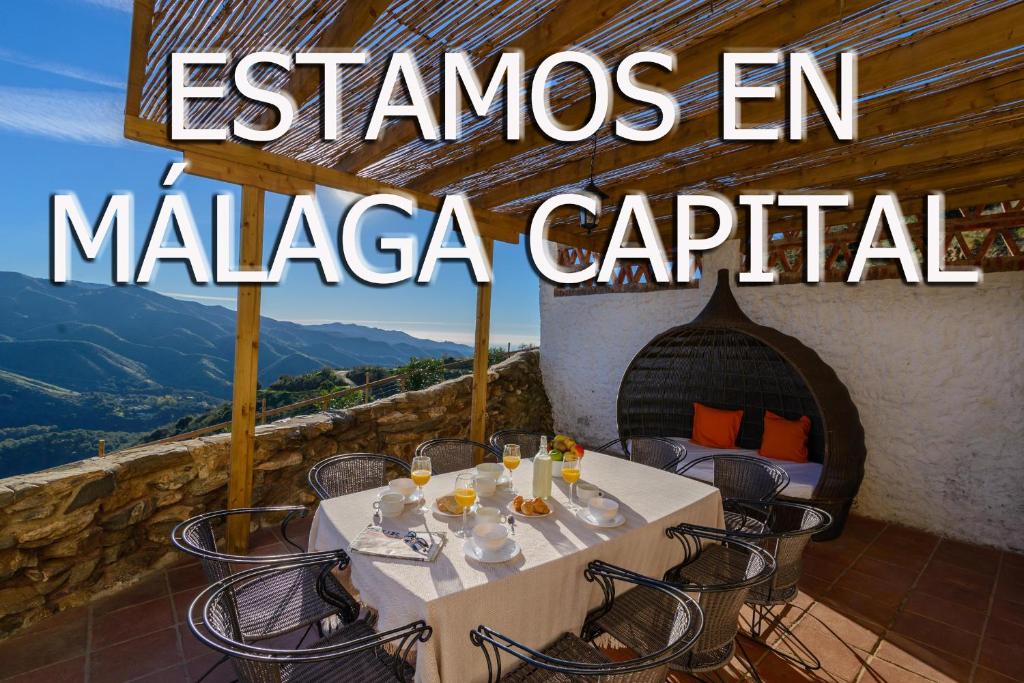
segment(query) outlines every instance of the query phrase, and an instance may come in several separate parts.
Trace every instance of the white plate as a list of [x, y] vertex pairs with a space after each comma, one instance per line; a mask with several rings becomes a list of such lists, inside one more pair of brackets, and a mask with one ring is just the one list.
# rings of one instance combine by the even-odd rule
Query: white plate
[[[462, 518], [462, 513], [456, 514], [448, 513], [440, 510], [437, 504], [437, 500], [435, 499], [431, 506], [431, 510], [436, 514], [444, 517], [453, 518]], [[470, 507], [469, 513], [472, 515], [476, 505], [474, 502], [474, 507]]]
[[521, 550], [520, 546], [512, 539], [508, 539], [505, 544], [501, 549], [493, 551], [484, 550], [478, 547], [474, 539], [470, 537], [465, 540], [464, 547], [464, 552], [467, 557], [485, 563], [498, 563], [510, 560], [514, 558], [520, 554]]
[[585, 508], [581, 508], [576, 514], [579, 519], [591, 526], [602, 528], [614, 528], [620, 526], [625, 522], [625, 518], [621, 513], [617, 513], [613, 520], [605, 521], [599, 520], [592, 515], [589, 510]]
[[509, 502], [506, 508], [507, 511], [518, 517], [528, 519], [549, 517], [554, 511], [554, 507], [553, 503], [549, 502], [547, 504], [549, 508], [549, 512], [542, 515], [532, 514], [534, 515], [527, 515], [515, 509], [513, 502]]

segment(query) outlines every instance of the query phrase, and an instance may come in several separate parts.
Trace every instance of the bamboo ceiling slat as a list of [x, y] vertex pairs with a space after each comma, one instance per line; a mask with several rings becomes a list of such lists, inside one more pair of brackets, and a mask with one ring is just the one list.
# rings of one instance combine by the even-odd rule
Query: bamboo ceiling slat
[[[732, 196], [749, 189], [792, 191], [850, 190], [863, 199], [878, 188], [919, 194], [944, 189], [951, 197], [976, 198], [988, 182], [997, 193], [1013, 191], [1024, 168], [1021, 105], [1024, 101], [1023, 4], [1013, 0], [612, 0], [594, 4], [560, 0], [375, 0], [364, 8], [373, 15], [353, 23], [361, 7], [323, 0], [137, 0], [137, 9], [153, 7], [145, 54], [133, 57], [128, 100], [142, 120], [166, 124], [169, 56], [171, 52], [223, 50], [238, 57], [262, 49], [297, 51], [356, 48], [369, 54], [366, 66], [341, 69], [342, 121], [338, 141], [322, 140], [320, 69], [304, 66], [289, 73], [271, 66], [253, 74], [261, 86], [294, 92], [302, 105], [288, 134], [262, 148], [269, 152], [328, 168], [355, 171], [370, 181], [431, 192], [467, 192], [476, 205], [521, 218], [551, 193], [580, 190], [589, 175], [592, 142], [553, 145], [528, 124], [524, 141], [505, 143], [500, 108], [482, 118], [463, 111], [462, 138], [457, 142], [422, 142], [408, 121], [388, 122], [376, 144], [361, 139], [391, 52], [414, 52], [435, 103], [440, 89], [440, 56], [444, 51], [465, 50], [478, 68], [489, 68], [501, 52], [524, 44], [528, 72], [548, 53], [567, 46], [590, 50], [612, 67], [627, 54], [646, 49], [668, 49], [680, 58], [673, 74], [650, 68], [639, 80], [671, 91], [683, 115], [678, 129], [662, 141], [640, 145], [617, 140], [603, 128], [594, 165], [598, 184], [615, 197], [630, 189], [648, 192], [659, 219], [668, 220], [674, 193], [714, 190]], [[719, 141], [718, 67], [721, 50], [741, 48], [812, 51], [828, 73], [840, 51], [856, 50], [859, 56], [860, 136], [857, 142], [836, 144], [813, 106], [805, 142], [768, 145]], [[195, 126], [226, 126], [237, 117], [251, 124], [266, 119], [266, 107], [244, 100], [231, 87], [223, 101], [193, 101], [189, 119]], [[557, 70], [550, 82], [551, 106], [565, 122], [582, 120], [589, 110], [589, 84], [578, 69]], [[745, 103], [743, 120], [765, 125], [783, 121], [783, 101]], [[614, 112], [635, 126], [654, 122], [654, 112], [616, 95]], [[191, 81], [230, 83], [233, 62], [194, 70]], [[750, 84], [780, 82], [783, 66], [749, 69], [743, 79]], [[614, 215], [606, 211], [601, 226], [606, 231]], [[573, 222], [555, 221], [564, 235]]]

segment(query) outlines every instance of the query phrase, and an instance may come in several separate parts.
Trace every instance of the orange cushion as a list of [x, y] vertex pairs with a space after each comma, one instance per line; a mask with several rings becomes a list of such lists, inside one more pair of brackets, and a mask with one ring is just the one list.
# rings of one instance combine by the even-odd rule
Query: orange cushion
[[810, 417], [802, 416], [796, 420], [788, 420], [769, 411], [765, 411], [763, 436], [761, 446], [758, 453], [763, 456], [769, 458], [803, 463], [808, 461], [807, 441], [811, 426]]
[[694, 420], [691, 440], [700, 445], [718, 448], [736, 448], [736, 439], [738, 434], [743, 413], [742, 410], [728, 411], [711, 408], [698, 403], [694, 403]]

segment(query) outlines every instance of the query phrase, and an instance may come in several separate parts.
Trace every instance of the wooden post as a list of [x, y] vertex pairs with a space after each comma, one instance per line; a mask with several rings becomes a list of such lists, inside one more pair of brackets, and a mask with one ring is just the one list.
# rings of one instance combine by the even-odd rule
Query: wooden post
[[97, 451], [98, 457], [103, 457], [105, 454], [105, 440], [101, 438], [98, 442], [98, 447]]
[[[491, 297], [491, 283], [477, 284], [477, 293], [473, 372], [474, 376], [472, 397], [470, 439], [482, 443], [486, 443], [487, 382], [488, 368]], [[488, 264], [493, 261], [493, 240], [489, 238], [481, 238]], [[482, 461], [483, 453], [477, 453], [477, 462]]]
[[370, 373], [367, 371], [364, 378], [364, 404], [370, 402], [370, 386], [369, 388], [370, 380]]
[[266, 397], [263, 397], [261, 403], [261, 416], [260, 423], [265, 425], [266, 421], [267, 401]]
[[[233, 391], [230, 464], [228, 488], [228, 507], [233, 509], [252, 507], [253, 457], [254, 452], [261, 289], [259, 284], [239, 284], [237, 294], [236, 335]], [[240, 267], [245, 270], [258, 270], [262, 263], [264, 191], [250, 186], [243, 186], [240, 252]], [[228, 552], [238, 554], [247, 552], [249, 542], [249, 515], [236, 515], [228, 518], [227, 533]]]

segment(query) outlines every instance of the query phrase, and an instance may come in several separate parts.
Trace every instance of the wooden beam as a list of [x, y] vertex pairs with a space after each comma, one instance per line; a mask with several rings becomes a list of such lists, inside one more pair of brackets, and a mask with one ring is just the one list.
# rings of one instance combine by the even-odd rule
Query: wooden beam
[[[1024, 4], [1017, 4], [991, 13], [907, 45], [895, 44], [860, 61], [858, 68], [858, 90], [862, 96], [877, 90], [889, 88], [898, 81], [979, 56], [1017, 47], [1021, 41], [1020, 26], [1024, 24]], [[699, 64], [703, 67], [695, 75], [702, 76], [715, 71], [721, 51], [734, 46], [763, 44], [767, 35], [785, 37], [774, 44], [780, 46], [805, 38], [806, 34], [831, 20], [832, 14], [844, 12], [839, 3], [819, 1], [800, 3], [798, 8], [788, 7], [793, 20], [770, 27], [759, 26], [757, 31], [726, 39], [718, 49], [710, 51], [711, 65], [706, 64], [709, 55], [680, 53], [678, 63], [683, 64]], [[500, 164], [515, 156], [552, 143], [541, 135], [514, 144], [500, 140], [482, 147], [467, 159], [437, 168], [409, 182], [415, 188], [431, 191], [451, 184], [461, 178]], [[662, 141], [648, 145], [633, 145], [636, 161], [653, 158], [716, 138], [720, 135], [720, 111], [715, 108], [681, 124], [669, 142]], [[743, 110], [744, 125], [750, 126], [785, 120], [784, 98], [769, 101], [761, 100], [745, 103]], [[555, 171], [557, 182], [549, 187], [573, 183], [589, 174], [589, 158], [585, 164], [571, 162]], [[692, 68], [677, 73], [676, 81], [662, 76], [660, 86], [673, 91], [686, 84], [694, 75]], [[566, 111], [580, 109], [579, 117], [582, 121], [589, 111], [589, 102], [583, 102]], [[636, 104], [627, 102], [616, 113], [637, 109]], [[846, 2], [845, 15], [859, 10]], [[748, 23], [753, 24], [770, 17], [766, 14]], [[781, 141], [778, 145], [790, 147], [791, 143]], [[520, 197], [536, 193], [526, 190]], [[622, 167], [605, 165], [606, 170]], [[655, 79], [644, 79], [653, 85]], [[822, 67], [830, 72], [828, 63]], [[518, 188], [518, 182], [508, 184]]]
[[[124, 131], [126, 138], [188, 153], [195, 153], [223, 161], [293, 178], [297, 180], [365, 195], [384, 193], [405, 194], [415, 199], [419, 208], [435, 212], [440, 206], [442, 200], [429, 194], [396, 187], [367, 178], [306, 162], [237, 142], [184, 142], [171, 140], [165, 125], [126, 115]], [[513, 216], [473, 208], [481, 236], [515, 244], [526, 227], [524, 221]]]
[[[471, 407], [470, 439], [482, 443], [486, 443], [487, 396], [489, 348], [489, 337], [491, 302], [491, 283], [482, 283], [477, 285], [477, 292], [474, 349], [472, 402]], [[483, 245], [488, 263], [493, 265], [493, 240], [483, 239]], [[477, 453], [477, 462], [482, 460], [483, 454]]]
[[[829, 127], [822, 125], [809, 129], [806, 140], [793, 143], [786, 141], [771, 145], [761, 144], [728, 143], [714, 148], [719, 154], [709, 154], [682, 167], [676, 162], [663, 164], [681, 186], [700, 184], [745, 170], [763, 168], [791, 159], [797, 165], [801, 157], [834, 149], [841, 145], [853, 148], [868, 141], [906, 131], [921, 129], [1015, 102], [1024, 83], [1020, 70], [910, 100], [893, 95], [891, 104], [863, 113], [858, 120], [858, 140], [854, 143], [837, 143]], [[541, 193], [566, 183], [567, 178], [585, 178], [589, 173], [589, 157], [496, 187], [473, 197], [479, 206], [496, 207], [519, 198]], [[596, 175], [658, 158], [678, 150], [682, 144], [676, 135], [647, 145], [623, 145], [597, 156], [593, 162]], [[729, 146], [740, 147], [731, 152]]]
[[[237, 296], [236, 330], [232, 409], [230, 465], [228, 488], [228, 508], [233, 509], [252, 507], [253, 457], [255, 445], [255, 431], [261, 287], [257, 284], [239, 284]], [[264, 191], [244, 185], [242, 195], [242, 216], [240, 250], [240, 267], [244, 270], [259, 270], [262, 266]], [[227, 543], [230, 553], [241, 554], [247, 552], [249, 539], [249, 515], [235, 515], [228, 518]]]
[[[390, 5], [393, 0], [358, 0], [360, 1], [345, 2], [331, 25], [321, 36], [316, 45], [317, 49], [323, 51], [355, 51], [358, 43]], [[323, 71], [321, 66], [303, 66], [292, 70], [286, 90], [295, 101], [298, 111], [312, 96], [319, 89]], [[271, 125], [273, 115], [270, 109], [260, 121], [266, 125]]]
[[310, 181], [256, 167], [229, 161], [195, 151], [186, 151], [184, 157], [187, 164], [186, 172], [195, 175], [236, 184], [249, 186], [271, 192], [288, 195], [311, 194], [315, 192], [315, 184]]
[[125, 111], [127, 115], [137, 116], [140, 112], [142, 91], [145, 79], [152, 26], [153, 10], [152, 0], [135, 0], [133, 9], [129, 66], [127, 79]]

